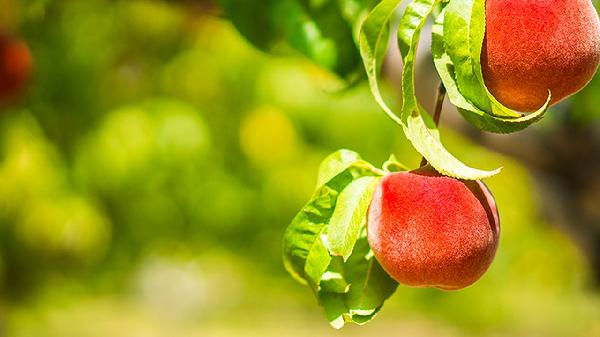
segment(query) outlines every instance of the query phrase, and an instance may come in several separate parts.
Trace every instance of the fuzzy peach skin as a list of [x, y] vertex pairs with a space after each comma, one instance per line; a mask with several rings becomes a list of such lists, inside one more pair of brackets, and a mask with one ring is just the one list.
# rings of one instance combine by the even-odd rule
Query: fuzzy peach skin
[[556, 103], [580, 90], [591, 80], [597, 69], [600, 58], [600, 21], [597, 13], [590, 0], [486, 0], [486, 30], [481, 59], [482, 70], [486, 86], [499, 102], [512, 109], [523, 112], [530, 112], [539, 109], [545, 102], [548, 96], [548, 89], [552, 94], [551, 104]]
[[479, 279], [488, 268], [493, 260], [497, 249], [500, 229], [497, 208], [493, 197], [487, 187], [481, 181], [463, 181], [440, 175], [428, 166], [414, 171], [393, 173], [386, 176], [380, 181], [375, 190], [368, 214], [368, 240], [376, 258], [389, 275], [401, 284], [417, 287], [432, 287], [448, 290], [457, 290], [470, 285]]

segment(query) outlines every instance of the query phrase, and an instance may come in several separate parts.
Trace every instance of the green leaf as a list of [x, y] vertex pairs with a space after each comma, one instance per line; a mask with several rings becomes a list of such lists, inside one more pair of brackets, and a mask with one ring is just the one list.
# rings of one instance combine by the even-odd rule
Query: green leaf
[[352, 322], [353, 322], [359, 325], [363, 325], [367, 323], [372, 320], [379, 310], [380, 308], [373, 313], [369, 315], [362, 315], [354, 314], [352, 317]]
[[327, 246], [327, 229], [335, 210], [340, 193], [355, 180], [365, 176], [380, 176], [386, 174], [363, 160], [353, 160], [360, 156], [347, 151], [340, 151], [326, 159], [321, 166], [320, 173], [324, 179], [335, 174], [332, 178], [317, 188], [312, 198], [296, 216], [286, 230], [284, 236], [283, 253], [284, 266], [293, 277], [302, 283], [309, 283], [314, 289], [318, 289], [321, 278], [325, 272], [331, 260]]
[[[383, 270], [376, 261], [368, 243], [366, 228], [367, 212], [375, 186], [385, 173], [360, 158], [356, 152], [341, 150], [325, 158], [319, 170], [320, 183], [311, 199], [296, 216], [288, 227], [284, 235], [283, 252], [284, 265], [293, 277], [311, 287], [332, 326], [339, 329], [347, 322], [363, 324], [372, 319], [386, 300], [398, 286]], [[397, 161], [393, 155], [390, 160]]]
[[[284, 265], [290, 274], [302, 283], [312, 280], [311, 285], [317, 287], [321, 277], [329, 263], [331, 258], [321, 238], [335, 207], [338, 195], [354, 178], [348, 170], [344, 170], [318, 189], [313, 197], [296, 216], [285, 232], [283, 249], [284, 257]], [[307, 277], [306, 269], [310, 273]], [[307, 266], [307, 260], [311, 263]]]
[[218, 3], [225, 12], [227, 16], [245, 38], [257, 47], [264, 50], [269, 50], [280, 39], [282, 34], [276, 28], [270, 17], [270, 13], [271, 1], [247, 1], [225, 0], [217, 0]]
[[356, 152], [344, 149], [342, 149], [333, 153], [328, 156], [321, 162], [318, 173], [317, 183], [317, 187], [321, 186], [341, 172], [348, 168], [352, 164], [360, 160], [360, 155]]
[[324, 292], [339, 293], [348, 293], [350, 286], [344, 277], [344, 260], [340, 257], [333, 257], [326, 271], [321, 278], [321, 287], [320, 291]]
[[342, 294], [326, 292], [319, 292], [318, 297], [319, 303], [323, 306], [325, 313], [326, 317], [329, 321], [330, 325], [336, 329], [341, 329], [345, 324], [345, 319], [344, 317], [347, 311], [344, 295]]
[[361, 226], [366, 219], [367, 212], [372, 196], [373, 191], [380, 178], [368, 176], [359, 178], [354, 181], [341, 192], [338, 198], [338, 204], [330, 220], [328, 234], [329, 247], [330, 251], [333, 255], [340, 256], [347, 260], [351, 254], [356, 241], [358, 237]]
[[[470, 25], [471, 21], [472, 3], [470, 5], [469, 1], [458, 0], [449, 2], [446, 8], [443, 28], [444, 44], [445, 49], [455, 67], [455, 75], [459, 90], [463, 95], [479, 109], [486, 111], [491, 111], [491, 105], [484, 88], [480, 84], [475, 69], [475, 63], [478, 63], [479, 55], [478, 53], [474, 59], [472, 52], [474, 48], [474, 44], [471, 40], [474, 34], [479, 35], [474, 31], [481, 27]], [[519, 115], [512, 112], [508, 116], [514, 117]]]
[[446, 150], [439, 140], [438, 132], [430, 117], [423, 113], [416, 100], [414, 89], [414, 60], [420, 32], [422, 27], [438, 0], [415, 0], [409, 4], [401, 21], [399, 29], [399, 45], [404, 58], [403, 87], [403, 105], [401, 118], [393, 112], [385, 102], [380, 92], [378, 83], [379, 69], [385, 53], [381, 52], [389, 45], [387, 39], [389, 32], [388, 23], [395, 11], [399, 1], [395, 0], [383, 0], [372, 11], [365, 20], [361, 29], [360, 40], [360, 49], [372, 93], [376, 101], [388, 116], [398, 124], [402, 126], [407, 137], [418, 152], [422, 154], [439, 172], [454, 177], [466, 179], [482, 179], [496, 174], [500, 170], [488, 171], [478, 170], [466, 166]]
[[423, 155], [427, 160], [438, 172], [453, 177], [472, 180], [486, 178], [497, 174], [500, 170], [487, 171], [475, 169], [466, 165], [449, 153], [442, 144], [437, 136], [437, 129], [417, 102], [414, 86], [415, 57], [421, 30], [427, 19], [436, 5], [439, 4], [439, 0], [415, 0], [408, 5], [400, 22], [398, 33], [399, 45], [403, 55], [404, 65], [402, 82], [403, 100], [401, 119], [404, 132], [417, 151]]
[[346, 267], [346, 277], [350, 285], [350, 290], [347, 296], [347, 305], [354, 316], [372, 316], [380, 309], [386, 299], [392, 295], [399, 284], [389, 276], [375, 259], [368, 243], [366, 227], [363, 227], [360, 239], [356, 243], [355, 251], [347, 262]]
[[[394, 292], [398, 285], [382, 268], [375, 259], [368, 243], [366, 226], [362, 226], [359, 238], [353, 252], [349, 258], [343, 265], [343, 275], [346, 282], [349, 286], [349, 290], [344, 293], [327, 292], [323, 287], [319, 293], [320, 303], [324, 308], [331, 325], [336, 328], [341, 328], [345, 322], [352, 322], [358, 324], [364, 324], [373, 319], [384, 303]], [[339, 272], [339, 264], [335, 269]]]
[[390, 172], [407, 171], [409, 170], [407, 166], [399, 162], [395, 155], [391, 154], [388, 160], [383, 163], [382, 167], [385, 172]]
[[349, 83], [356, 82], [363, 75], [361, 69], [361, 62], [357, 49], [355, 34], [356, 28], [365, 14], [373, 5], [372, 0], [366, 1], [339, 0], [333, 1], [279, 0], [245, 1], [231, 0], [217, 0], [227, 16], [244, 37], [257, 47], [271, 53], [277, 46], [284, 42], [320, 66], [333, 72]]
[[325, 243], [326, 237], [325, 231], [327, 227], [323, 225], [318, 235], [314, 237], [314, 240], [308, 251], [304, 267], [304, 273], [308, 282], [315, 291], [319, 289], [322, 278], [331, 262], [332, 258], [330, 255]]
[[458, 108], [472, 111], [479, 110], [467, 99], [463, 96], [458, 87], [455, 77], [454, 65], [445, 49], [444, 40], [444, 33], [443, 29], [445, 20], [445, 8], [437, 18], [432, 28], [432, 46], [431, 48], [435, 66], [446, 89], [447, 94], [453, 104]]
[[388, 107], [383, 98], [379, 89], [379, 71], [382, 64], [388, 44], [389, 30], [389, 22], [401, 0], [383, 0], [371, 11], [363, 23], [361, 28], [359, 45], [362, 58], [367, 75], [372, 94], [375, 100], [388, 116], [398, 124], [402, 124], [400, 118]]

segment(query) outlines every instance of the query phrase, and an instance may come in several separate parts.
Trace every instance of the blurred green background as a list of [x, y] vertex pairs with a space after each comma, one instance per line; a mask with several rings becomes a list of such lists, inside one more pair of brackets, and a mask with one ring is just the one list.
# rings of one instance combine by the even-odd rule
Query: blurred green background
[[[329, 153], [343, 147], [355, 150], [372, 163], [381, 163], [392, 153], [413, 168], [421, 161], [397, 128], [378, 108], [364, 83], [340, 91], [342, 84], [336, 77], [281, 45], [282, 57], [255, 50], [214, 5], [202, 1], [0, 0], [0, 17], [6, 29], [14, 31], [28, 42], [35, 60], [35, 72], [25, 97], [17, 104], [1, 108], [0, 121], [0, 336], [28, 337], [33, 336], [362, 336], [600, 336], [600, 296], [592, 285], [591, 269], [583, 250], [540, 215], [540, 199], [528, 170], [518, 161], [487, 150], [453, 129], [441, 128], [448, 148], [471, 165], [486, 168], [505, 167], [502, 173], [487, 182], [497, 198], [503, 227], [500, 247], [494, 264], [479, 282], [463, 291], [451, 292], [400, 287], [373, 322], [336, 331], [330, 328], [308, 289], [292, 281], [281, 264], [281, 240], [285, 227], [313, 192], [318, 164]], [[573, 102], [583, 123], [595, 124], [600, 111], [599, 77]], [[541, 123], [540, 129], [561, 123], [559, 110]], [[389, 97], [393, 97], [393, 86], [386, 86]]]

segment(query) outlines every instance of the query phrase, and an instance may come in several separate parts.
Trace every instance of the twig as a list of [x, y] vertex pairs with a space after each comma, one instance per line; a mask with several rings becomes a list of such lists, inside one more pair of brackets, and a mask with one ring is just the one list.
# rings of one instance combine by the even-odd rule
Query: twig
[[[438, 126], [441, 115], [443, 104], [445, 98], [446, 90], [442, 82], [440, 82], [437, 90], [435, 102], [434, 113], [433, 120], [436, 126]], [[423, 157], [420, 164], [421, 167], [427, 165], [427, 160]]]

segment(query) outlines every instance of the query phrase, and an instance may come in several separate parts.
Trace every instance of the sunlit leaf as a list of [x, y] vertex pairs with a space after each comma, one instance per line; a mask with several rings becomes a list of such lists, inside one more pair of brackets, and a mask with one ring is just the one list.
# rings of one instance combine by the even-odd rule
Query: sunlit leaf
[[437, 127], [429, 121], [425, 113], [417, 102], [414, 85], [415, 57], [421, 30], [435, 6], [439, 3], [439, 0], [415, 0], [408, 5], [400, 22], [398, 33], [399, 46], [404, 60], [404, 67], [402, 80], [403, 100], [401, 119], [404, 132], [415, 148], [440, 173], [457, 178], [468, 179], [481, 179], [492, 176], [498, 173], [499, 169], [487, 171], [472, 168], [466, 165], [449, 153], [437, 137]]
[[376, 261], [368, 243], [366, 232], [366, 227], [363, 227], [360, 237], [355, 246], [355, 252], [348, 260], [346, 266], [346, 278], [351, 285], [347, 298], [347, 304], [354, 317], [361, 317], [364, 321], [367, 317], [371, 318], [381, 307], [384, 301], [392, 295], [397, 287], [398, 283], [392, 279], [383, 269], [380, 264]]
[[[326, 246], [326, 231], [337, 206], [338, 198], [343, 190], [355, 180], [361, 177], [383, 175], [384, 173], [362, 160], [355, 161], [339, 172], [335, 168], [330, 170], [327, 163], [342, 162], [334, 159], [338, 156], [334, 155], [324, 161], [324, 169], [323, 174], [327, 175], [332, 174], [337, 174], [318, 188], [312, 198], [294, 218], [284, 234], [284, 264], [289, 273], [302, 283], [308, 282], [313, 288], [317, 289], [331, 259]], [[355, 157], [351, 154], [346, 153], [351, 158]]]
[[355, 243], [358, 238], [360, 228], [366, 218], [367, 210], [371, 200], [373, 191], [380, 178], [368, 176], [359, 178], [354, 181], [341, 192], [338, 198], [338, 205], [335, 209], [330, 220], [328, 234], [329, 248], [332, 254], [338, 256], [342, 256], [346, 261], [351, 254]]
[[321, 163], [319, 169], [317, 181], [317, 187], [322, 185], [338, 174], [344, 170], [353, 163], [361, 159], [358, 153], [345, 149], [341, 149], [331, 154], [324, 159]]
[[366, 231], [366, 226], [362, 226], [359, 239], [357, 241], [352, 254], [346, 262], [341, 265], [342, 271], [339, 263], [332, 262], [331, 270], [335, 270], [337, 275], [343, 276], [349, 287], [346, 292], [329, 292], [323, 287], [319, 292], [320, 303], [324, 308], [331, 325], [336, 328], [340, 328], [347, 322], [359, 324], [364, 324], [373, 319], [384, 303], [395, 291], [398, 285], [382, 268], [375, 259], [368, 243]]

